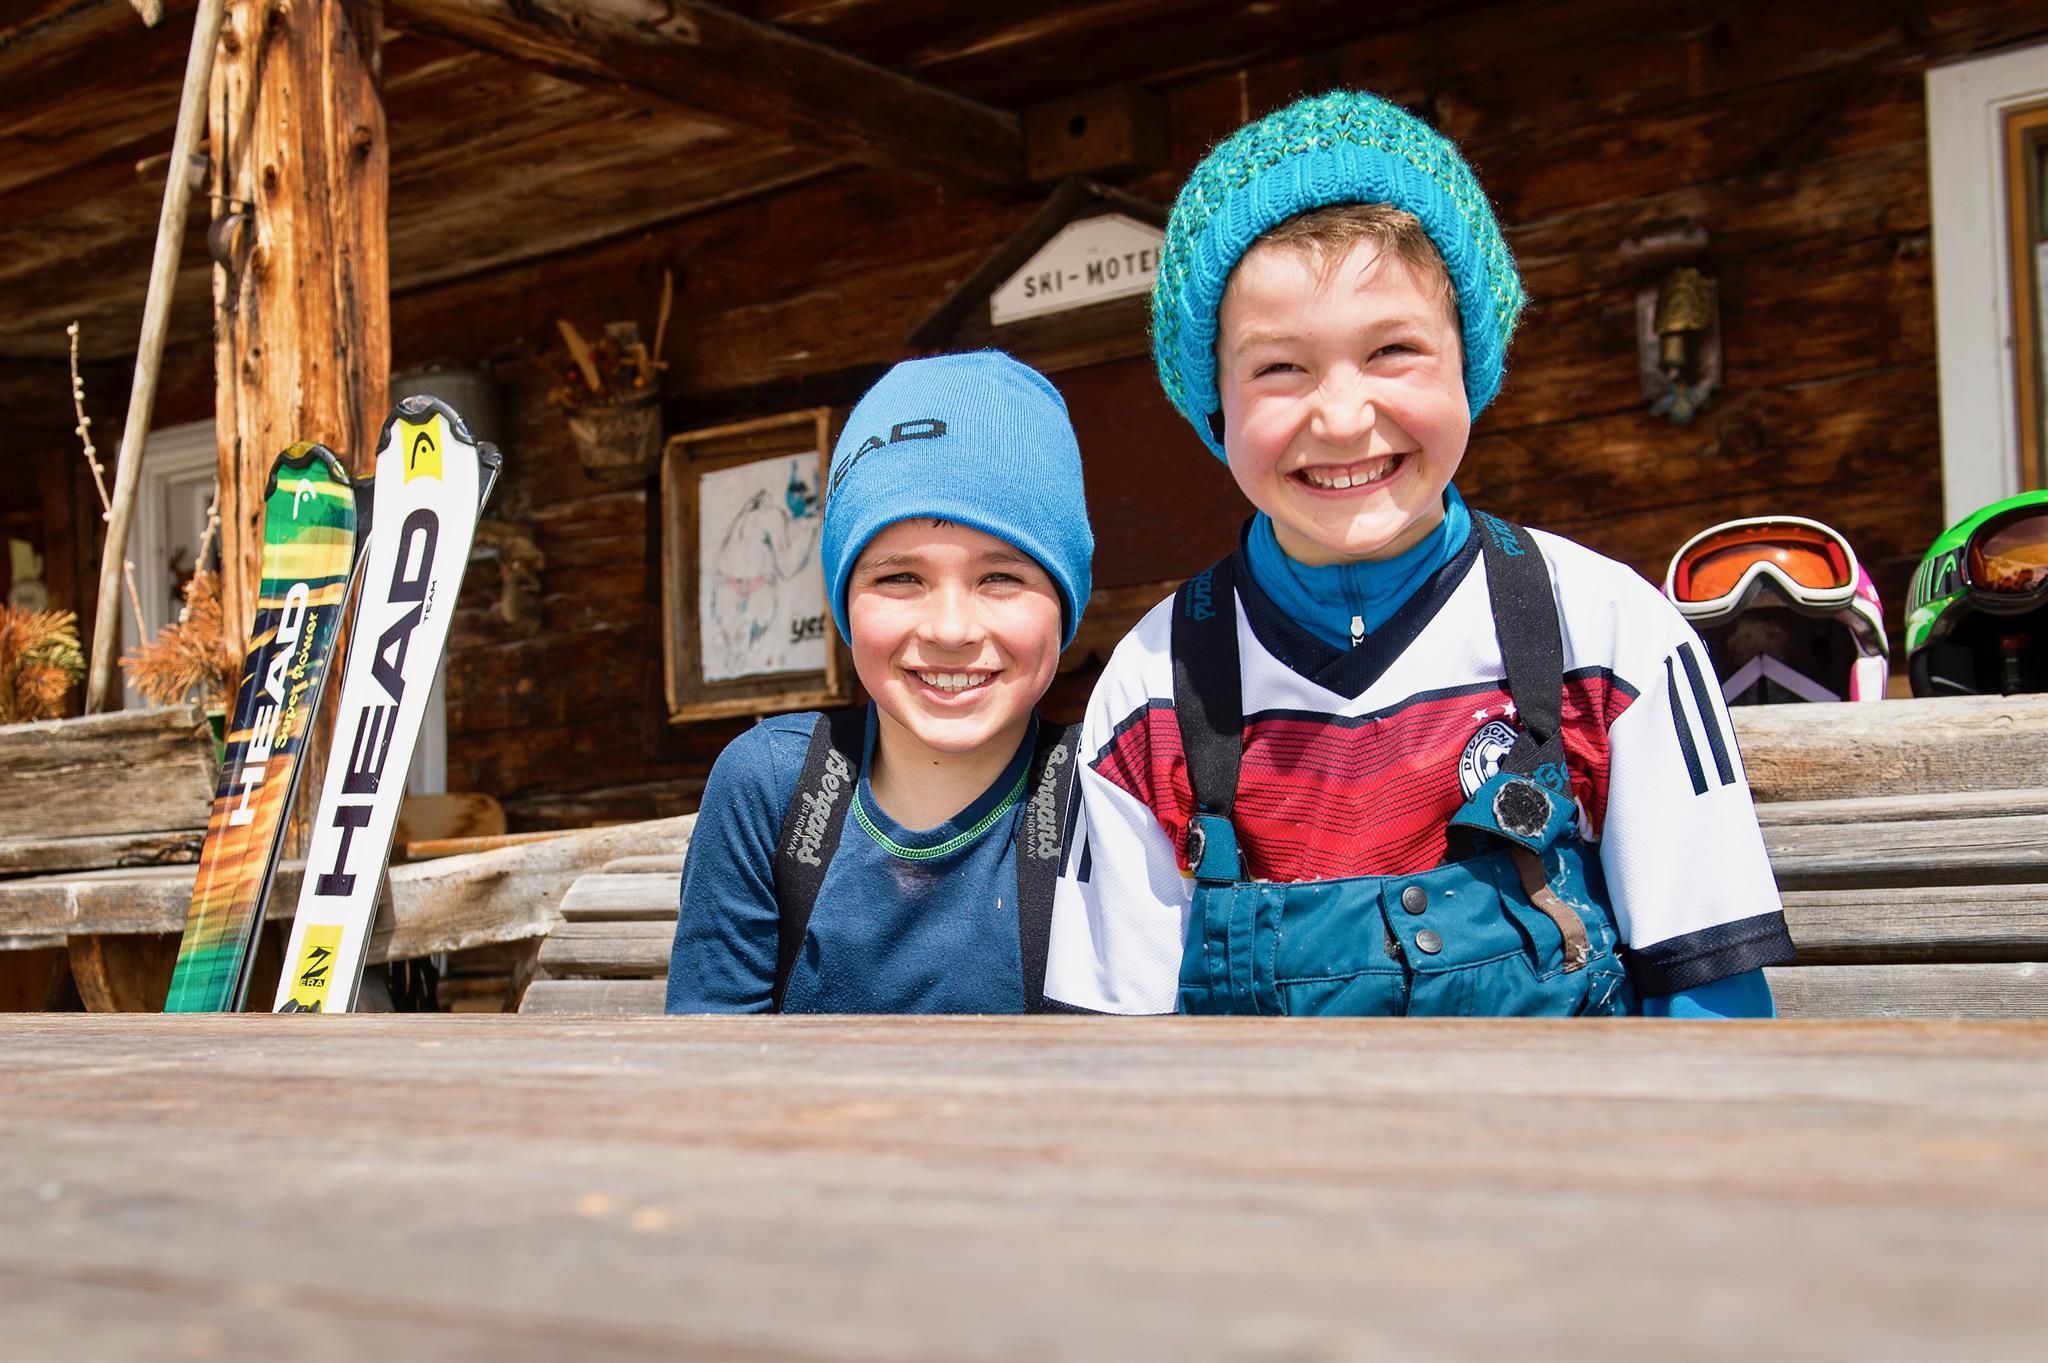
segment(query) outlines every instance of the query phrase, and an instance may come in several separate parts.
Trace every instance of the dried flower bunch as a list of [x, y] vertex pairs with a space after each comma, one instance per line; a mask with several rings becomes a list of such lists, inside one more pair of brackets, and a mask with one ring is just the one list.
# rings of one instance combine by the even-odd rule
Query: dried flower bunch
[[562, 384], [550, 392], [554, 403], [566, 409], [618, 405], [655, 394], [658, 371], [667, 366], [660, 357], [673, 301], [672, 273], [665, 270], [653, 349], [642, 343], [635, 323], [612, 324], [593, 342], [587, 340], [571, 321], [558, 319], [557, 325], [571, 360], [561, 371]]
[[240, 669], [240, 659], [224, 637], [224, 620], [217, 573], [203, 568], [194, 572], [184, 586], [184, 606], [177, 621], [165, 626], [154, 640], [131, 648], [120, 662], [130, 684], [154, 705], [175, 705], [189, 702], [196, 693], [208, 709], [226, 710], [230, 706]]
[[[92, 422], [84, 407], [85, 392], [79, 365], [80, 327], [74, 320], [68, 327], [72, 397], [76, 422], [74, 432], [81, 441], [82, 454], [90, 469], [102, 507], [102, 522], [111, 521], [111, 503], [105, 479], [106, 469], [93, 442], [90, 429]], [[124, 558], [122, 566], [124, 582], [139, 636], [144, 631], [144, 620], [137, 588], [133, 561]]]
[[67, 692], [84, 676], [85, 664], [77, 630], [77, 617], [72, 611], [29, 611], [11, 606], [0, 606], [0, 723], [21, 723], [61, 717]]

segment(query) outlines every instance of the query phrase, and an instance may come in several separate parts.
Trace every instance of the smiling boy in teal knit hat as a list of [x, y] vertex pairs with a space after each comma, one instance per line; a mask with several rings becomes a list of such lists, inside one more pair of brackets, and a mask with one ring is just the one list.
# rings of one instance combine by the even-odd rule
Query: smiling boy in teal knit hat
[[712, 769], [685, 866], [667, 997], [667, 1011], [1019, 1012], [1039, 1007], [1058, 853], [1072, 774], [1072, 734], [1039, 724], [1034, 713], [1089, 599], [1092, 549], [1078, 447], [1061, 395], [1040, 373], [996, 351], [915, 359], [892, 368], [852, 409], [828, 471], [819, 553], [829, 604], [870, 702], [842, 712], [771, 717], [727, 746]]
[[1458, 149], [1412, 114], [1366, 93], [1337, 92], [1300, 101], [1242, 128], [1211, 151], [1176, 197], [1152, 299], [1154, 354], [1163, 388], [1255, 508], [1237, 549], [1152, 611], [1120, 645], [1092, 695], [1081, 737], [1081, 814], [1056, 897], [1046, 997], [1096, 1012], [1769, 1016], [1761, 967], [1790, 959], [1792, 949], [1726, 713], [1697, 639], [1653, 584], [1579, 545], [1468, 509], [1452, 484], [1477, 417], [1499, 393], [1525, 294], [1491, 206]]

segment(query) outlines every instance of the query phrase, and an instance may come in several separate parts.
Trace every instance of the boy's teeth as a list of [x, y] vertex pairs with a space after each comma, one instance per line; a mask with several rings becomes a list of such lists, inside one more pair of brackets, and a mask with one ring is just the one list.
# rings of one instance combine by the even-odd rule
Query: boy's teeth
[[1382, 480], [1390, 474], [1400, 461], [1400, 456], [1386, 459], [1366, 474], [1333, 473], [1310, 469], [1301, 470], [1303, 478], [1314, 486], [1332, 490], [1342, 490], [1367, 485]]
[[992, 679], [992, 674], [970, 674], [920, 671], [916, 674], [927, 684], [943, 690], [964, 690], [983, 685]]

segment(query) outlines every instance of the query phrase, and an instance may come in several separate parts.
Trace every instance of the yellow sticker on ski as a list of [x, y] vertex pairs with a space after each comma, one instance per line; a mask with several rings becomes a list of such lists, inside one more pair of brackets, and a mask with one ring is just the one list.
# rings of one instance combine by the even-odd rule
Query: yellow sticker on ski
[[333, 964], [344, 931], [341, 925], [310, 925], [305, 928], [302, 949], [291, 978], [290, 999], [286, 1011], [326, 1012], [326, 1001], [334, 977]]
[[440, 417], [434, 416], [418, 427], [404, 422], [406, 453], [404, 468], [404, 481], [409, 482], [421, 477], [441, 480], [443, 476], [442, 450], [445, 436]]

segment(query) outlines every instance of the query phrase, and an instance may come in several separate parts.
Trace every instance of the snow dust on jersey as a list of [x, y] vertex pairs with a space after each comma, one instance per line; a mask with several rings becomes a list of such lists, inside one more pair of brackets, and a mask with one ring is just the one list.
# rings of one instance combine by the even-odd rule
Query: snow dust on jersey
[[[1285, 882], [1421, 872], [1445, 863], [1448, 819], [1495, 770], [1519, 729], [1495, 632], [1475, 524], [1472, 538], [1381, 628], [1352, 650], [1335, 650], [1277, 610], [1238, 560], [1237, 621], [1245, 745], [1233, 818], [1246, 878]], [[1563, 735], [1583, 836], [1597, 844], [1631, 973], [1643, 995], [1668, 994], [1790, 958], [1781, 907], [1729, 721], [1701, 643], [1660, 592], [1628, 567], [1554, 535], [1531, 531], [1549, 566], [1564, 644]], [[1093, 693], [1083, 722], [1080, 815], [1055, 899], [1046, 996], [1093, 1011], [1171, 1013], [1193, 885], [1183, 848], [1194, 804], [1173, 701], [1172, 598], [1152, 609], [1118, 646]]]

